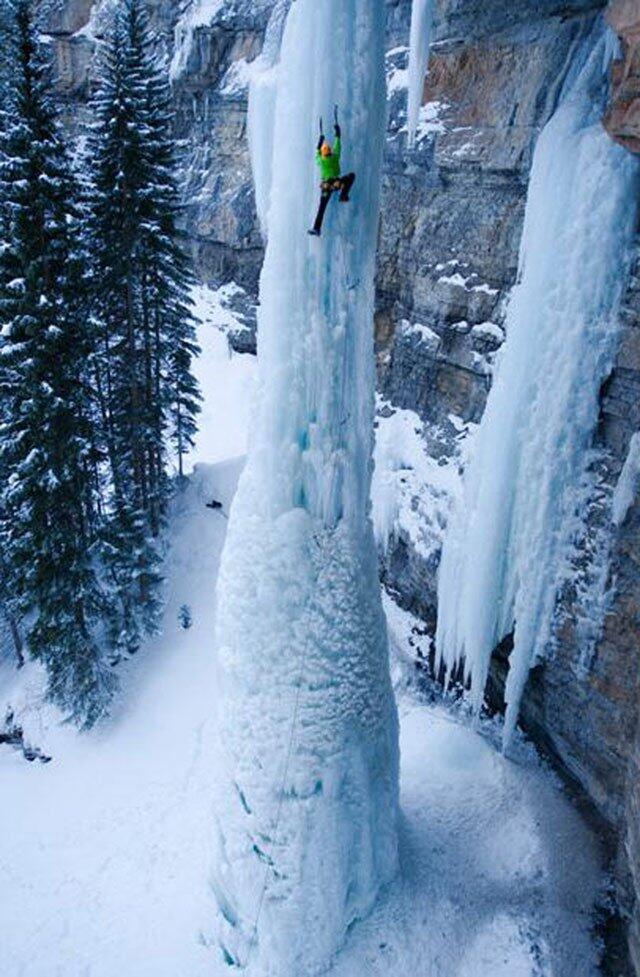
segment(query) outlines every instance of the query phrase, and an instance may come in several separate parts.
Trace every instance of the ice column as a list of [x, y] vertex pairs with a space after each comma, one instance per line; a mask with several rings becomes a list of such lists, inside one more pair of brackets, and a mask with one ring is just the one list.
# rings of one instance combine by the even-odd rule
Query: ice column
[[408, 108], [407, 121], [409, 145], [414, 145], [422, 101], [424, 82], [428, 66], [430, 40], [433, 16], [434, 0], [413, 0], [410, 36], [408, 97]]
[[[221, 913], [221, 942], [227, 961], [251, 966], [251, 974], [304, 977], [322, 971], [343, 940], [349, 925], [369, 911], [381, 887], [397, 871], [397, 721], [389, 677], [387, 638], [378, 585], [376, 555], [369, 512], [374, 410], [373, 310], [375, 257], [386, 112], [384, 69], [385, 0], [297, 0], [287, 17], [278, 72], [268, 244], [262, 276], [259, 327], [259, 385], [252, 442], [231, 515], [219, 582], [217, 644], [221, 672], [220, 735], [230, 786], [218, 793], [218, 853], [214, 882]], [[332, 200], [322, 239], [308, 237], [320, 194], [314, 158], [319, 114], [330, 120], [334, 102], [341, 108], [344, 168], [358, 172], [350, 204]]]
[[531, 175], [520, 258], [519, 285], [514, 289], [507, 317], [507, 337], [463, 488], [446, 535], [439, 579], [439, 619], [436, 650], [449, 668], [464, 659], [476, 707], [482, 703], [492, 649], [515, 627], [507, 690], [506, 744], [516, 724], [520, 700], [531, 665], [543, 655], [550, 639], [556, 599], [569, 543], [576, 524], [578, 491], [598, 417], [599, 388], [611, 367], [616, 347], [616, 319], [629, 247], [635, 226], [639, 163], [610, 140], [601, 126], [602, 96], [606, 88], [606, 39], [599, 38], [579, 76], [538, 139]]
[[248, 115], [248, 132], [257, 210], [263, 236], [266, 241], [268, 233], [268, 212], [270, 200], [272, 173], [273, 144], [279, 61], [284, 26], [287, 13], [291, 0], [276, 0], [267, 28], [262, 53], [254, 63], [249, 92]]

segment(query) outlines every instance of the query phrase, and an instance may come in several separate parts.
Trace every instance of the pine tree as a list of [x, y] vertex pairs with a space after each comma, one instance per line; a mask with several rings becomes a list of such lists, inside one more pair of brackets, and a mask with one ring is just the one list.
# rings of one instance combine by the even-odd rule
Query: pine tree
[[124, 0], [117, 8], [102, 54], [99, 86], [94, 105], [95, 120], [88, 143], [88, 165], [91, 171], [91, 208], [92, 250], [95, 266], [95, 315], [100, 339], [95, 364], [95, 383], [101, 406], [103, 436], [111, 473], [111, 493], [106, 505], [110, 515], [104, 555], [120, 597], [120, 619], [115, 625], [119, 647], [131, 653], [145, 634], [154, 628], [158, 612], [160, 544], [170, 493], [168, 443], [175, 444], [181, 473], [183, 456], [192, 443], [200, 397], [190, 367], [197, 349], [189, 302], [190, 274], [177, 242], [176, 219], [178, 205], [167, 71], [156, 56], [156, 47], [141, 0]]
[[50, 697], [82, 725], [90, 726], [106, 711], [115, 687], [115, 677], [101, 645], [102, 622], [109, 611], [109, 600], [100, 584], [95, 552], [96, 488], [91, 396], [86, 383], [87, 364], [92, 361], [92, 339], [87, 326], [87, 296], [78, 191], [47, 90], [45, 62], [41, 59], [28, 0], [17, 0], [7, 52], [10, 71], [3, 80], [0, 155], [0, 206], [2, 211], [0, 267], [0, 542], [7, 574], [5, 584], [13, 611], [25, 621], [28, 653], [46, 664]]
[[178, 463], [179, 475], [183, 475], [184, 457], [193, 446], [200, 406], [200, 394], [192, 369], [193, 358], [199, 353], [191, 310], [190, 291], [194, 283], [186, 257], [178, 242], [177, 217], [180, 204], [176, 176], [177, 161], [171, 123], [171, 96], [166, 65], [154, 53], [154, 46], [139, 0], [129, 0], [133, 12], [139, 7], [140, 50], [146, 94], [142, 117], [146, 126], [145, 150], [149, 172], [148, 195], [144, 211], [143, 244], [146, 304], [151, 316], [155, 365], [156, 443], [162, 442], [161, 430], [167, 425]]

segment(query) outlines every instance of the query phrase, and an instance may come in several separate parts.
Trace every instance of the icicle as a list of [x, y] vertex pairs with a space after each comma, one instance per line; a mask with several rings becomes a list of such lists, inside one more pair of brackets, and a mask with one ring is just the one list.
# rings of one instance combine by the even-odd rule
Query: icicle
[[257, 210], [263, 236], [266, 242], [268, 231], [268, 215], [272, 177], [273, 140], [278, 78], [278, 66], [284, 26], [290, 0], [277, 0], [270, 18], [261, 55], [254, 63], [249, 93], [248, 120], [248, 134]]
[[628, 454], [613, 495], [612, 504], [612, 520], [615, 525], [620, 527], [626, 518], [629, 510], [633, 504], [640, 488], [640, 432], [636, 432], [631, 439]]
[[606, 80], [602, 70], [605, 41], [600, 39], [570, 92], [543, 131], [536, 146], [527, 201], [520, 260], [519, 285], [515, 288], [508, 312], [505, 344], [459, 501], [447, 531], [439, 578], [438, 654], [449, 668], [464, 658], [476, 709], [482, 703], [491, 654], [497, 643], [515, 628], [506, 693], [507, 708], [505, 746], [515, 728], [521, 697], [531, 665], [544, 654], [549, 641], [559, 579], [575, 519], [576, 502], [598, 416], [598, 392], [615, 356], [617, 313], [627, 257], [634, 230], [638, 189], [638, 161], [611, 141], [600, 124]]
[[428, 67], [429, 49], [433, 15], [434, 0], [413, 0], [410, 39], [408, 101], [408, 110], [407, 121], [409, 146], [413, 146], [416, 137], [423, 94], [424, 82]]

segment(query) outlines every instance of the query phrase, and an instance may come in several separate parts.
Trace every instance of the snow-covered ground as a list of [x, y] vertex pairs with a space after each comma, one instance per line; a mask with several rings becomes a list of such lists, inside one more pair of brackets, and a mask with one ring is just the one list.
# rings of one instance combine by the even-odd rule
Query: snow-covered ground
[[[211, 323], [229, 324], [215, 296], [202, 291], [197, 299], [203, 312], [201, 375], [206, 402], [198, 457], [199, 464], [187, 488], [176, 501], [167, 571], [167, 606], [163, 635], [148, 644], [128, 668], [117, 714], [99, 730], [80, 736], [41, 701], [42, 680], [35, 665], [16, 673], [6, 662], [0, 670], [0, 709], [11, 702], [23, 721], [29, 739], [52, 755], [50, 764], [27, 763], [19, 752], [0, 745], [0, 780], [3, 800], [0, 816], [0, 975], [8, 977], [216, 977], [231, 973], [209, 941], [214, 928], [214, 900], [208, 888], [213, 801], [220, 782], [213, 762], [217, 672], [213, 651], [216, 575], [226, 527], [225, 516], [204, 507], [213, 496], [230, 503], [245, 451], [253, 359], [228, 355], [225, 338]], [[592, 937], [593, 905], [602, 880], [596, 844], [565, 795], [528, 747], [517, 740], [511, 760], [498, 753], [494, 727], [470, 728], [461, 714], [424, 702], [411, 679], [412, 630], [418, 623], [386, 601], [401, 721], [402, 779], [401, 877], [386, 891], [370, 919], [354, 926], [331, 977], [585, 977], [596, 974], [597, 947]], [[182, 604], [189, 604], [194, 624], [183, 631], [177, 617]]]

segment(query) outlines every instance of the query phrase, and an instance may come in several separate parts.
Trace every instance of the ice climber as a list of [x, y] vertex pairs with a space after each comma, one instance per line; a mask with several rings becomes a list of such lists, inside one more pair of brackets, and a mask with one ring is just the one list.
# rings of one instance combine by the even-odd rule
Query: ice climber
[[340, 192], [340, 201], [346, 203], [350, 199], [349, 195], [356, 178], [354, 172], [340, 176], [341, 146], [341, 129], [336, 117], [334, 129], [335, 139], [333, 147], [326, 141], [321, 121], [320, 130], [320, 135], [317, 147], [316, 159], [321, 175], [321, 197], [319, 207], [314, 226], [308, 233], [313, 236], [320, 236], [325, 213], [333, 192]]

